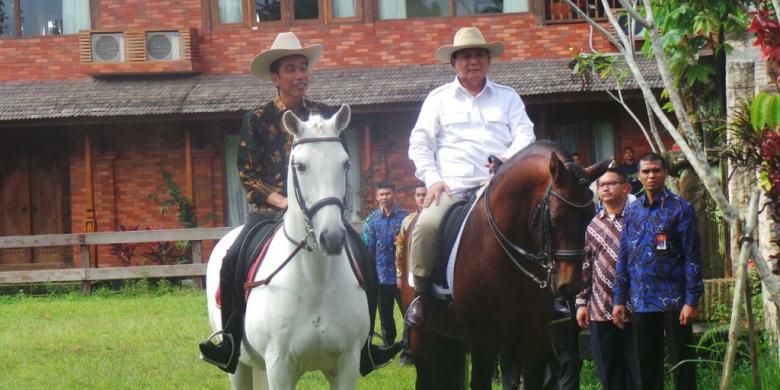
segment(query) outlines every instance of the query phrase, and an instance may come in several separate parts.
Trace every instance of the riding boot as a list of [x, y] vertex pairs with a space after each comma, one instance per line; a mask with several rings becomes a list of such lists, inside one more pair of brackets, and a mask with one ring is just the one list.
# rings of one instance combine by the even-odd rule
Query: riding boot
[[376, 369], [387, 365], [401, 349], [401, 345], [398, 341], [392, 345], [385, 347], [378, 346], [371, 343], [373, 337], [376, 313], [378, 304], [379, 285], [376, 267], [376, 263], [364, 245], [358, 233], [348, 226], [347, 228], [348, 236], [347, 242], [350, 247], [350, 251], [355, 257], [364, 279], [364, 286], [368, 305], [370, 324], [370, 329], [368, 338], [361, 351], [360, 364], [360, 372], [363, 377]]
[[423, 325], [425, 321], [424, 312], [424, 306], [425, 296], [427, 295], [428, 287], [428, 278], [422, 277], [414, 276], [414, 286], [415, 284], [414, 298], [409, 306], [405, 315], [405, 322], [414, 327], [419, 327]]

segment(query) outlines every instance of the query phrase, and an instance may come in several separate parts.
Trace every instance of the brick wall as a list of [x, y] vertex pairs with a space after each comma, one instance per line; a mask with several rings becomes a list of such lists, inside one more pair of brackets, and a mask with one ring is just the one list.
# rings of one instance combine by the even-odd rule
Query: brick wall
[[[177, 208], [173, 205], [165, 214], [161, 210], [161, 205], [149, 196], [156, 193], [162, 200], [170, 198], [161, 186], [163, 182], [161, 168], [170, 173], [175, 183], [183, 192], [185, 187], [184, 144], [184, 127], [177, 123], [156, 124], [142, 124], [113, 125], [93, 131], [94, 191], [98, 231], [120, 231], [120, 226], [159, 229], [183, 228], [176, 218]], [[193, 159], [193, 197], [199, 227], [223, 226], [224, 156], [220, 140], [223, 134], [214, 135], [208, 127], [195, 129], [195, 139], [201, 138], [202, 142], [194, 142]], [[85, 185], [83, 137], [74, 136], [70, 155], [71, 195], [71, 223], [73, 232], [84, 232], [87, 207]], [[108, 253], [108, 247], [101, 247], [98, 254], [100, 265], [118, 264], [118, 260]], [[214, 243], [204, 243], [203, 256], [207, 258]], [[134, 261], [141, 260], [141, 254], [146, 250], [139, 250]]]
[[[569, 56], [569, 48], [588, 51], [588, 26], [583, 23], [576, 24], [538, 25], [532, 13], [465, 17], [413, 19], [349, 23], [307, 24], [289, 26], [279, 25], [262, 25], [254, 29], [244, 25], [218, 26], [207, 30], [203, 28], [204, 15], [201, 0], [125, 0], [120, 2], [100, 1], [93, 25], [93, 29], [191, 27], [197, 29], [202, 72], [206, 74], [246, 74], [252, 57], [269, 46], [279, 31], [294, 31], [305, 44], [322, 43], [326, 50], [318, 68], [375, 67], [434, 63], [433, 55], [437, 47], [451, 42], [454, 32], [461, 26], [478, 26], [489, 41], [504, 41], [507, 51], [498, 61], [514, 61], [535, 58], [564, 58]], [[0, 39], [0, 81], [89, 78], [79, 67], [78, 35]], [[596, 33], [594, 37], [596, 50], [610, 50], [608, 44]]]

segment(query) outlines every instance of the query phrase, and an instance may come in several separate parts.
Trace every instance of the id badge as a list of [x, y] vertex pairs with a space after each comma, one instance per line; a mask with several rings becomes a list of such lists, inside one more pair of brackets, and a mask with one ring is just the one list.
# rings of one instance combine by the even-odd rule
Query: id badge
[[656, 244], [656, 250], [662, 251], [668, 249], [667, 242], [667, 237], [666, 232], [662, 231], [658, 233], [657, 233], [655, 238]]

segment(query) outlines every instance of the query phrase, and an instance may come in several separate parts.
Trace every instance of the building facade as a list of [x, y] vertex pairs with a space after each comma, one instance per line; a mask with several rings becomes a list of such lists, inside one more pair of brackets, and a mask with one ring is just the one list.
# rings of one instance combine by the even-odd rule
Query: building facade
[[[326, 51], [314, 70], [310, 98], [332, 104], [351, 104], [354, 114], [347, 136], [354, 169], [350, 174], [350, 219], [359, 220], [373, 205], [372, 183], [392, 179], [399, 188], [397, 198], [402, 207], [413, 208], [414, 167], [407, 157], [408, 135], [427, 92], [455, 77], [448, 64], [436, 64], [433, 54], [439, 46], [450, 43], [457, 28], [478, 26], [489, 41], [504, 41], [507, 50], [494, 60], [490, 78], [515, 88], [524, 99], [538, 138], [552, 138], [590, 162], [620, 153], [624, 146], [633, 146], [639, 154], [649, 149], [637, 125], [603, 91], [615, 89], [614, 80], [585, 82], [572, 76], [568, 65], [573, 51], [614, 50], [558, 0], [135, 0], [0, 0], [0, 236], [182, 227], [174, 207], [163, 202], [169, 198], [164, 173], [170, 174], [173, 184], [194, 203], [198, 227], [240, 225], [245, 207], [235, 168], [238, 130], [243, 113], [275, 96], [273, 85], [248, 76], [248, 64], [257, 53], [269, 46], [278, 32], [294, 31], [304, 44], [321, 43]], [[39, 250], [1, 250], [0, 269], [78, 265], [71, 248], [46, 248]], [[604, 16], [597, 0], [576, 2], [593, 17]], [[99, 249], [100, 266], [120, 264], [108, 247]], [[637, 112], [645, 112], [634, 85], [623, 86]], [[653, 87], [661, 86], [659, 77], [649, 78]]]

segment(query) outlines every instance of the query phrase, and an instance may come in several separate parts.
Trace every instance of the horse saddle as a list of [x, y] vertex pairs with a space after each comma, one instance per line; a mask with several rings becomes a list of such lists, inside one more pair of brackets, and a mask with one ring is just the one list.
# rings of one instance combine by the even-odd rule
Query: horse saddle
[[477, 198], [477, 191], [471, 193], [468, 197], [449, 208], [443, 220], [439, 230], [437, 238], [441, 256], [435, 263], [432, 276], [433, 283], [444, 290], [451, 290], [447, 278], [447, 270], [451, 252], [455, 249], [455, 245], [463, 224]]

